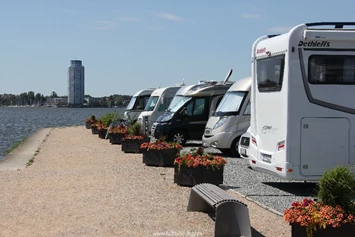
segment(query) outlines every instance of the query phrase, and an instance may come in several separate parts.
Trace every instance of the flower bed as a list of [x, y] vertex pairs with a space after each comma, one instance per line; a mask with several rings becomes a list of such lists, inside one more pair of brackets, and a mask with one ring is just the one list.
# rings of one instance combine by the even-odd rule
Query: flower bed
[[163, 140], [158, 140], [155, 142], [147, 142], [142, 144], [141, 147], [143, 149], [143, 161], [146, 165], [159, 166], [173, 166], [175, 158], [180, 155], [179, 154], [180, 150], [183, 148], [179, 143], [171, 142], [167, 142]]
[[183, 154], [176, 158], [174, 162], [175, 166], [174, 173], [174, 183], [183, 186], [193, 186], [197, 184], [204, 183], [210, 183], [218, 185], [223, 183], [223, 176], [224, 166], [227, 161], [221, 156], [205, 153], [203, 147], [199, 147], [198, 149], [191, 149], [191, 151]]
[[85, 126], [87, 129], [91, 129], [91, 125], [97, 121], [95, 115], [91, 115], [89, 118], [85, 119]]
[[113, 144], [121, 144], [123, 139], [127, 134], [128, 127], [122, 124], [118, 125], [120, 126], [115, 126], [109, 129], [108, 133], [110, 134], [110, 143]]
[[142, 143], [147, 142], [151, 139], [149, 137], [139, 136], [135, 136], [127, 135], [124, 139], [123, 137], [121, 150], [126, 153], [143, 153], [144, 149], [142, 148], [141, 147]]
[[[310, 199], [303, 199], [305, 200], [292, 203], [292, 207], [285, 210], [284, 213], [284, 219], [290, 223], [296, 229], [294, 231], [307, 233], [310, 237], [313, 233], [313, 232], [318, 233], [317, 229], [332, 229], [337, 228], [345, 224], [350, 223], [355, 226], [355, 218], [353, 214], [346, 213], [342, 208], [338, 205], [334, 207], [317, 202]], [[355, 231], [355, 228], [352, 230]]]
[[289, 222], [292, 227], [292, 236], [318, 237], [333, 236], [355, 236], [355, 173], [348, 167], [343, 167], [339, 166], [334, 168], [331, 170], [324, 173], [318, 184], [317, 201], [309, 199], [303, 199], [302, 201], [292, 202], [291, 207], [284, 210], [284, 219]]

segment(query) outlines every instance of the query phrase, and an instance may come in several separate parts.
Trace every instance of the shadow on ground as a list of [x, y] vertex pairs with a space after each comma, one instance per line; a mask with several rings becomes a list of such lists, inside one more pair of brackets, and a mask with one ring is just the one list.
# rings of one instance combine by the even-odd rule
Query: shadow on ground
[[315, 196], [317, 192], [317, 183], [315, 182], [267, 182], [263, 182], [263, 184], [279, 189], [297, 196]]
[[252, 227], [251, 226], [252, 236], [253, 237], [266, 237], [266, 236], [262, 234]]
[[[252, 237], [266, 237], [266, 236], [262, 234], [255, 229], [251, 226], [251, 229]], [[214, 213], [208, 213], [208, 216], [214, 221], [215, 221], [215, 217]]]

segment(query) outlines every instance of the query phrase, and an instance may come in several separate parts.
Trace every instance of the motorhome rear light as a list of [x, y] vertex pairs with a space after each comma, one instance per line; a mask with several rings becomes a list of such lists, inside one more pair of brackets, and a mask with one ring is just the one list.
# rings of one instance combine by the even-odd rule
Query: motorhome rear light
[[285, 147], [285, 141], [284, 140], [279, 142], [278, 141], [277, 148], [278, 146], [278, 151], [283, 150]]
[[256, 164], [256, 161], [254, 160], [251, 161], [253, 162], [251, 163]]
[[278, 171], [282, 171], [283, 168], [279, 167], [276, 167], [277, 172]]
[[293, 170], [291, 169], [287, 169], [287, 172], [293, 172]]
[[256, 146], [257, 146], [257, 142], [255, 138], [253, 136], [252, 139], [252, 143]]

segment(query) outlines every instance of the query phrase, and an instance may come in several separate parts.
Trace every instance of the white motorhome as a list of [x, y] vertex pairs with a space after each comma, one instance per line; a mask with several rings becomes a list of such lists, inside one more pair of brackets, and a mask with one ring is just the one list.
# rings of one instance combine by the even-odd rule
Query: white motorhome
[[205, 147], [213, 147], [225, 153], [230, 153], [234, 156], [239, 156], [238, 150], [239, 140], [240, 136], [246, 132], [250, 124], [250, 98], [251, 77], [248, 77], [237, 80], [228, 90], [223, 97], [216, 110], [207, 122], [202, 139], [202, 145]]
[[147, 89], [141, 90], [135, 93], [127, 106], [126, 110], [124, 114], [124, 117], [126, 120], [131, 119], [132, 121], [136, 121], [137, 120], [139, 115], [144, 109], [150, 97], [150, 96], [155, 89], [153, 88], [149, 89]]
[[169, 106], [174, 97], [176, 92], [180, 89], [182, 85], [178, 85], [176, 86], [161, 88], [154, 90], [150, 96], [148, 101], [144, 109], [144, 111], [142, 111], [138, 117], [138, 121], [137, 122], [141, 124], [145, 131], [145, 133], [150, 134], [151, 127], [153, 123], [157, 120], [157, 118], [163, 114]]
[[339, 165], [345, 165], [354, 164], [355, 158], [355, 47], [355, 30], [343, 26], [355, 26], [355, 22], [317, 22], [297, 25], [285, 34], [269, 36], [264, 36], [256, 40], [252, 48], [252, 85], [250, 139], [247, 154], [251, 168], [272, 174], [287, 180], [319, 180], [325, 171]]

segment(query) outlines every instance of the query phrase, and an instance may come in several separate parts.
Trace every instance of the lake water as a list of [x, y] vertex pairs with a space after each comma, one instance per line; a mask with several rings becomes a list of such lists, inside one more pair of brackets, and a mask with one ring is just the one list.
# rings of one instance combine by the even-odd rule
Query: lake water
[[85, 118], [88, 118], [93, 113], [97, 118], [108, 112], [115, 112], [123, 114], [126, 108], [64, 108], [36, 107], [32, 108], [26, 107], [0, 107], [0, 159], [2, 159], [6, 150], [12, 147], [15, 143], [24, 139], [25, 138], [30, 136], [40, 128], [57, 127], [74, 126], [78, 125], [83, 126]]

